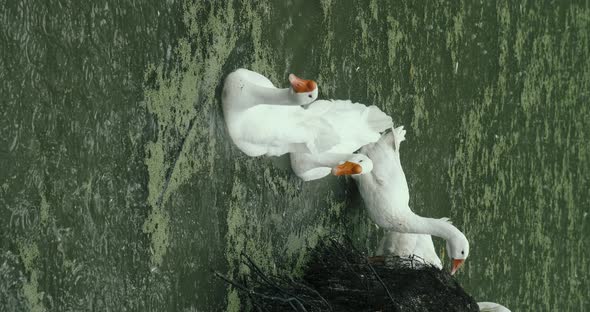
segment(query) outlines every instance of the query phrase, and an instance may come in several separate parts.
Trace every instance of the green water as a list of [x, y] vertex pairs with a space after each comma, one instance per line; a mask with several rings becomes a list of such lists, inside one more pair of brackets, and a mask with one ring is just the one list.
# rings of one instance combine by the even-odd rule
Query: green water
[[[353, 181], [332, 177], [303, 184], [289, 169], [288, 158], [248, 158], [233, 146], [225, 129], [219, 98], [223, 77], [237, 68], [246, 67], [266, 75], [278, 86], [285, 86], [288, 72], [318, 81], [321, 98], [349, 99], [381, 108], [409, 130], [401, 155], [410, 186], [412, 208], [421, 214], [436, 217], [449, 216], [471, 241], [471, 255], [457, 278], [478, 301], [499, 301], [515, 311], [582, 311], [590, 309], [589, 207], [590, 141], [590, 4], [540, 1], [430, 2], [373, 0], [356, 4], [351, 1], [161, 1], [157, 6], [143, 1], [53, 2], [0, 0], [0, 243], [0, 311], [201, 311], [238, 310], [238, 294], [210, 274], [213, 268], [234, 277], [248, 272], [238, 261], [244, 251], [269, 272], [300, 275], [310, 249], [329, 234], [350, 235], [361, 249], [373, 250], [381, 234], [368, 219]], [[436, 242], [445, 262], [443, 243]]]

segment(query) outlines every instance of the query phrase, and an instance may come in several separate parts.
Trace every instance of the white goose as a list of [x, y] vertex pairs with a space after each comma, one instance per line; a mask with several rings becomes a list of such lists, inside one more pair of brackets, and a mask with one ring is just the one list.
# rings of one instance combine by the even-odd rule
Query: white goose
[[301, 178], [306, 181], [318, 179], [327, 176], [331, 172], [336, 175], [355, 175], [369, 173], [372, 169], [372, 161], [363, 154], [352, 154], [364, 145], [377, 141], [380, 137], [380, 133], [393, 126], [392, 119], [376, 106], [367, 106], [346, 100], [318, 100], [309, 105], [307, 111], [316, 116], [322, 116], [330, 125], [334, 132], [334, 136], [338, 138], [339, 143], [333, 146], [325, 152], [320, 154], [302, 153], [291, 153], [291, 163], [293, 171]]
[[278, 89], [265, 77], [255, 72], [244, 69], [239, 69], [227, 75], [222, 93], [222, 103], [225, 120], [231, 137], [238, 148], [248, 155], [253, 157], [262, 155], [277, 156], [290, 152], [317, 153], [326, 151], [339, 142], [338, 138], [334, 136], [332, 126], [320, 116], [316, 116], [301, 107], [314, 101], [318, 95], [317, 85], [314, 81], [301, 79], [292, 74], [289, 77], [291, 88]]
[[[453, 264], [451, 273], [453, 275], [469, 254], [469, 245], [465, 236], [446, 219], [435, 219], [425, 218], [415, 215], [408, 206], [409, 198], [409, 193], [406, 180], [401, 165], [399, 155], [399, 144], [405, 140], [405, 130], [400, 126], [391, 132], [386, 134], [376, 143], [364, 147], [360, 150], [373, 160], [374, 169], [370, 175], [352, 176], [358, 183], [360, 192], [369, 211], [371, 217], [379, 226], [389, 229], [385, 234], [377, 251], [377, 255], [391, 254], [402, 257], [416, 256], [425, 263], [441, 269], [442, 263], [435, 250], [431, 234], [444, 238], [447, 242], [447, 253], [451, 256]], [[511, 312], [507, 308], [499, 304], [490, 302], [478, 302], [479, 311], [498, 312]]]
[[509, 312], [511, 311], [507, 308], [499, 304], [491, 302], [477, 302], [478, 306], [481, 312]]
[[382, 136], [377, 142], [364, 146], [360, 152], [368, 156], [373, 161], [373, 171], [369, 174], [353, 176], [358, 185], [359, 191], [364, 201], [371, 219], [381, 227], [391, 231], [403, 233], [425, 234], [437, 236], [446, 240], [447, 253], [452, 260], [451, 274], [454, 274], [468, 256], [469, 252], [469, 244], [464, 234], [451, 224], [446, 218], [438, 219], [421, 217], [413, 213], [409, 206], [409, 192], [406, 179], [401, 164], [399, 154], [399, 145], [405, 138], [405, 131], [403, 127], [399, 127]]
[[[440, 259], [436, 253], [432, 239], [430, 235], [402, 233], [391, 231], [387, 231], [382, 239], [378, 250], [377, 251], [377, 255], [393, 255], [407, 258], [413, 256], [417, 256], [413, 259], [424, 263], [442, 269], [442, 264]], [[491, 312], [510, 312], [510, 310], [499, 304], [491, 302], [477, 302], [480, 311]]]
[[417, 256], [416, 260], [428, 265], [436, 266], [438, 269], [442, 269], [442, 263], [440, 259], [437, 255], [430, 235], [421, 234], [401, 233], [393, 231], [386, 231], [384, 236], [377, 251], [377, 255], [393, 255], [406, 258]]

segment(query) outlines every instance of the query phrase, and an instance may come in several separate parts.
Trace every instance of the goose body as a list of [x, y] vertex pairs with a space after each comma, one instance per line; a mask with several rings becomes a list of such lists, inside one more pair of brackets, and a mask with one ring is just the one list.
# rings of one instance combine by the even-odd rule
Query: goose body
[[[366, 174], [372, 169], [371, 160], [364, 155], [352, 154], [364, 145], [377, 141], [380, 137], [380, 133], [391, 127], [393, 123], [391, 118], [376, 106], [368, 106], [345, 100], [318, 100], [309, 105], [307, 111], [316, 116], [320, 117], [327, 122], [332, 129], [334, 137], [339, 141], [323, 153], [318, 154], [306, 153], [291, 153], [291, 165], [294, 172], [305, 181], [319, 179], [329, 174], [335, 169], [337, 175], [356, 174]], [[360, 168], [361, 172], [357, 173], [346, 169]], [[346, 162], [346, 168], [335, 168]]]
[[281, 89], [276, 88], [269, 79], [255, 72], [244, 69], [239, 69], [226, 76], [222, 93], [222, 103], [224, 115], [230, 136], [240, 150], [252, 157], [264, 155], [271, 156], [277, 156], [290, 152], [318, 153], [326, 151], [339, 142], [333, 135], [333, 130], [330, 124], [320, 116], [317, 116], [300, 106], [309, 104], [317, 98], [318, 92], [317, 84], [310, 80], [303, 80], [291, 74], [289, 78], [292, 87]]
[[[453, 260], [452, 275], [468, 255], [469, 245], [463, 234], [445, 219], [432, 219], [420, 217], [414, 214], [409, 207], [409, 193], [405, 176], [402, 169], [399, 157], [399, 144], [405, 140], [405, 131], [402, 126], [381, 137], [378, 142], [364, 147], [360, 151], [372, 159], [374, 168], [370, 175], [353, 176], [359, 186], [359, 190], [371, 217], [378, 225], [387, 229], [377, 253], [378, 255], [391, 254], [402, 257], [417, 256], [418, 260], [442, 269], [442, 263], [435, 250], [431, 234], [444, 238], [447, 242], [447, 252]], [[507, 308], [499, 304], [490, 302], [478, 302], [479, 311], [500, 312], [511, 312]], [[465, 251], [461, 255], [458, 250]]]
[[[361, 149], [360, 153], [367, 155], [372, 160], [373, 168], [370, 174], [353, 176], [358, 185], [359, 191], [364, 201], [371, 219], [381, 227], [387, 230], [401, 233], [434, 235], [445, 239], [447, 243], [447, 252], [452, 261], [452, 275], [467, 257], [469, 252], [469, 244], [463, 233], [451, 224], [446, 218], [438, 219], [421, 217], [413, 213], [409, 206], [409, 191], [404, 173], [401, 165], [399, 151], [400, 143], [405, 140], [405, 130], [401, 126], [380, 137], [376, 143], [368, 144]], [[423, 236], [415, 239], [428, 242]], [[426, 247], [430, 248], [428, 243]]]
[[507, 308], [499, 304], [491, 302], [477, 302], [478, 306], [481, 312], [509, 312], [511, 311]]
[[[377, 255], [391, 255], [408, 258], [414, 256], [414, 261], [419, 261], [425, 264], [434, 266], [442, 270], [442, 263], [435, 250], [431, 235], [402, 233], [391, 231], [387, 231], [382, 239], [378, 250], [377, 251]], [[510, 310], [499, 304], [491, 302], [477, 302], [479, 309], [483, 312], [510, 312]]]
[[430, 235], [422, 234], [401, 233], [393, 231], [387, 231], [381, 241], [377, 254], [380, 255], [393, 255], [407, 258], [415, 256], [415, 260], [419, 261], [425, 264], [437, 267], [438, 269], [442, 269], [442, 262], [436, 253], [432, 239]]

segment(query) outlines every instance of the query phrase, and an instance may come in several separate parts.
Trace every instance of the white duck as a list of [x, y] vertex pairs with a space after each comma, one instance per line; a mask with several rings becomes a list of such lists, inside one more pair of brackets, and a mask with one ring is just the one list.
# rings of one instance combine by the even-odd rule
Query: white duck
[[372, 161], [363, 154], [352, 154], [364, 145], [377, 141], [380, 137], [380, 133], [393, 126], [392, 119], [376, 106], [367, 106], [346, 100], [318, 100], [309, 105], [307, 111], [316, 116], [322, 116], [330, 125], [334, 132], [333, 136], [338, 138], [339, 143], [333, 146], [325, 152], [320, 154], [302, 153], [291, 153], [291, 165], [294, 172], [301, 178], [306, 181], [322, 178], [332, 173], [336, 175], [353, 175], [369, 173], [372, 169]]
[[317, 85], [314, 81], [301, 79], [292, 74], [289, 77], [291, 88], [278, 89], [265, 77], [255, 72], [244, 69], [239, 69], [227, 75], [222, 93], [222, 104], [226, 123], [233, 142], [246, 154], [253, 157], [262, 155], [277, 156], [290, 152], [318, 153], [326, 151], [339, 142], [338, 138], [334, 136], [332, 126], [320, 116], [316, 116], [301, 106], [312, 102], [318, 97], [318, 90]]
[[399, 145], [405, 138], [405, 131], [403, 127], [399, 127], [382, 136], [377, 142], [364, 146], [360, 152], [368, 156], [373, 161], [373, 171], [369, 174], [353, 176], [358, 185], [359, 191], [364, 201], [371, 219], [381, 227], [391, 231], [403, 233], [425, 234], [437, 236], [446, 240], [447, 253], [452, 260], [451, 274], [454, 274], [468, 256], [469, 252], [469, 244], [464, 234], [451, 224], [446, 218], [438, 219], [421, 217], [413, 213], [409, 206], [409, 192], [406, 179], [401, 164], [399, 154]]

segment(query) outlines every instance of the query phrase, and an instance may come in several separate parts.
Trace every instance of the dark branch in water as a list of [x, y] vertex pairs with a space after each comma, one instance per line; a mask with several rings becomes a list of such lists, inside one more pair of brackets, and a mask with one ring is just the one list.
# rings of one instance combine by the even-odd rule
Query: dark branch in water
[[279, 301], [285, 303], [289, 303], [297, 312], [298, 310], [291, 304], [294, 300], [303, 311], [308, 312], [303, 306], [297, 299], [292, 297], [288, 298], [277, 297], [275, 296], [270, 296], [257, 292], [242, 285], [234, 281], [217, 271], [214, 271], [214, 274], [218, 277], [222, 279], [226, 282], [239, 289], [251, 295], [260, 297], [264, 299], [273, 300]]
[[[395, 306], [396, 303], [390, 291], [374, 268], [367, 257], [365, 257], [365, 260], [367, 265], [371, 270], [371, 271], [374, 275], [379, 281], [387, 293], [389, 298], [390, 299], [392, 304]], [[361, 254], [352, 243], [349, 237], [347, 235], [345, 238], [350, 245], [356, 253]]]
[[259, 311], [383, 311], [479, 311], [476, 303], [447, 272], [422, 263], [416, 258], [405, 258], [382, 256], [370, 259], [354, 247], [350, 239], [345, 238], [342, 242], [330, 238], [319, 245], [310, 257], [303, 277], [294, 279], [287, 276], [275, 276], [265, 273], [247, 254], [242, 254], [242, 261], [249, 268], [251, 273], [245, 277], [243, 283], [238, 283], [217, 272], [215, 274], [240, 291], [244, 303], [249, 303]]

